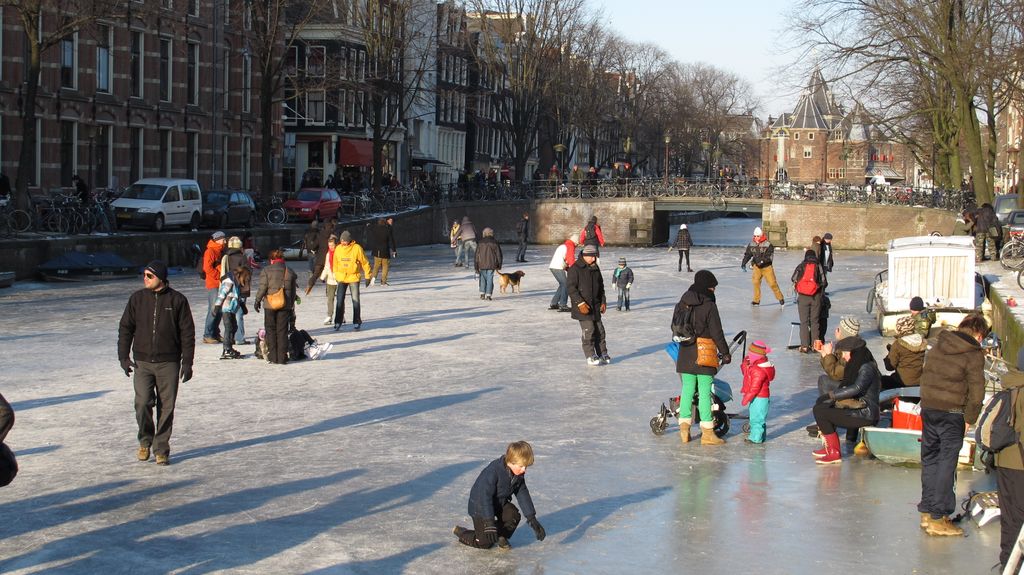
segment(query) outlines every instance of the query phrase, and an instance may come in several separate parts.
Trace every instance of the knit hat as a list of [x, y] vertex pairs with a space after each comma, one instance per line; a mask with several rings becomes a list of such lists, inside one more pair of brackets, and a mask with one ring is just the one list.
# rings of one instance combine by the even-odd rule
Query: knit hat
[[582, 255], [588, 255], [597, 257], [598, 253], [598, 249], [597, 246], [590, 244], [583, 246]]
[[866, 345], [866, 342], [858, 336], [852, 336], [841, 339], [834, 346], [835, 351], [852, 351]]
[[913, 311], [921, 311], [925, 308], [923, 300], [920, 296], [914, 296], [910, 301], [909, 308]]
[[697, 271], [694, 277], [694, 286], [700, 289], [704, 289], [704, 290], [716, 287], [718, 284], [718, 280], [711, 271], [705, 270], [701, 270]]
[[150, 272], [163, 282], [166, 282], [168, 274], [168, 269], [166, 264], [160, 260], [153, 260], [146, 266], [145, 270]]
[[758, 237], [763, 235], [763, 231], [761, 227], [755, 227], [753, 234], [754, 237]]
[[342, 242], [350, 242], [352, 241], [352, 237], [351, 233], [347, 230], [344, 230], [341, 234], [339, 240]]
[[577, 244], [579, 243], [579, 234], [577, 233], [573, 233], [568, 238], [572, 243]]
[[225, 238], [225, 233], [222, 231], [217, 231], [212, 234], [211, 238], [216, 241], [216, 240], [220, 240]]
[[682, 224], [680, 224], [679, 228], [680, 230], [684, 230], [687, 229], [687, 225], [684, 223]]
[[763, 340], [757, 340], [750, 344], [748, 348], [748, 352], [753, 355], [765, 356], [773, 351]]
[[227, 244], [228, 248], [240, 249], [242, 246], [242, 239], [236, 236], [231, 236], [228, 240]]
[[840, 339], [856, 336], [859, 334], [860, 324], [857, 318], [849, 316], [845, 316], [840, 320], [838, 328], [840, 333]]
[[623, 266], [626, 265], [627, 262], [625, 257], [620, 257], [618, 260], [618, 264]]
[[826, 233], [822, 236], [823, 240], [829, 240], [833, 239], [833, 235], [830, 233]]

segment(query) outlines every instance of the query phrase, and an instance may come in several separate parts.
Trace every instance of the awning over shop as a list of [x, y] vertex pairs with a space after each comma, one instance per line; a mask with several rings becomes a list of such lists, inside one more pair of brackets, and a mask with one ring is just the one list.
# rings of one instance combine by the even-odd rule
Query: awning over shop
[[870, 179], [874, 177], [881, 176], [888, 181], [901, 181], [905, 179], [903, 175], [888, 166], [870, 166], [865, 171], [865, 178]]
[[373, 160], [373, 145], [372, 141], [347, 139], [342, 138], [338, 140], [338, 144], [339, 148], [336, 163], [340, 166], [348, 166], [371, 167]]

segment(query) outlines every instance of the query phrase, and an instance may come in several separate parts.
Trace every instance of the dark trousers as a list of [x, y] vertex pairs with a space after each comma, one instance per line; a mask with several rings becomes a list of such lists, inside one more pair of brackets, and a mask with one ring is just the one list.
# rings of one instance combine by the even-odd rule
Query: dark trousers
[[812, 412], [821, 434], [828, 435], [836, 432], [837, 427], [847, 428], [848, 432], [867, 426], [873, 425], [875, 423], [868, 419], [851, 415], [855, 412], [859, 414], [860, 410], [852, 410], [837, 408], [827, 403], [818, 403], [813, 407]]
[[[1006, 566], [1024, 520], [1024, 471], [999, 467], [996, 471], [1000, 511], [1001, 539], [1000, 564]], [[1011, 446], [1006, 449], [1017, 449], [1017, 446]], [[1012, 573], [1017, 571], [1015, 565]]]
[[606, 339], [606, 331], [601, 320], [596, 320], [579, 320], [582, 331], [582, 348], [586, 357], [598, 356], [607, 355]]
[[233, 346], [237, 329], [237, 324], [236, 315], [233, 313], [222, 313], [223, 325], [223, 335], [222, 342], [224, 351], [229, 351], [233, 350]]
[[[496, 522], [497, 531], [497, 535], [509, 539], [515, 531], [521, 519], [521, 515], [518, 509], [510, 501], [502, 507], [500, 517], [494, 517], [489, 519]], [[460, 542], [471, 547], [488, 549], [493, 545], [477, 540], [477, 533], [482, 533], [484, 529], [484, 523], [487, 518], [479, 517], [473, 517], [473, 529], [464, 531], [460, 538]]]
[[[135, 396], [135, 410], [138, 427], [138, 439], [140, 446], [149, 446], [156, 455], [170, 455], [169, 442], [172, 431], [176, 398], [178, 388], [180, 369], [180, 362], [151, 362], [137, 361], [133, 381]], [[153, 412], [154, 406], [156, 411], [156, 419], [154, 424]]]
[[819, 330], [820, 326], [821, 300], [822, 295], [820, 292], [815, 295], [811, 296], [799, 294], [797, 303], [800, 321], [800, 338], [801, 346], [805, 347], [809, 347], [813, 342], [821, 339], [821, 335]]
[[264, 310], [266, 338], [268, 349], [268, 359], [271, 363], [284, 364], [288, 361], [288, 330], [292, 315], [292, 310], [287, 308], [279, 310]]
[[678, 270], [676, 271], [681, 271], [684, 258], [685, 257], [686, 266], [688, 271], [691, 270], [689, 253], [689, 249], [678, 250], [679, 257], [678, 262]]
[[934, 520], [952, 514], [956, 509], [955, 484], [959, 450], [962, 449], [965, 430], [964, 414], [922, 408], [921, 471], [922, 496], [917, 510], [922, 513], [930, 513]]
[[527, 242], [525, 238], [519, 240], [518, 248], [517, 252], [516, 261], [525, 261], [525, 256], [527, 248]]
[[336, 305], [334, 319], [336, 325], [344, 324], [345, 312], [345, 300], [346, 292], [351, 293], [353, 313], [353, 324], [357, 325], [361, 324], [360, 288], [358, 279], [356, 282], [348, 283], [339, 283], [336, 301]]
[[905, 387], [898, 373], [895, 371], [890, 374], [884, 375], [881, 376], [881, 391]]

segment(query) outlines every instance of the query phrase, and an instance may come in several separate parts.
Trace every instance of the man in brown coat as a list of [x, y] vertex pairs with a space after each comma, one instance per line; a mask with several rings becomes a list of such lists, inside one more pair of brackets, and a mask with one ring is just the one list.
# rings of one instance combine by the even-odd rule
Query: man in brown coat
[[956, 510], [955, 481], [958, 455], [962, 447], [967, 424], [975, 424], [980, 413], [984, 394], [984, 353], [979, 343], [989, 331], [986, 321], [979, 313], [972, 313], [961, 322], [957, 330], [941, 332], [927, 355], [921, 381], [921, 413], [922, 417], [921, 470], [922, 495], [918, 508], [921, 526], [931, 536], [962, 536], [963, 530], [951, 522], [948, 516]]
[[888, 354], [884, 359], [885, 367], [894, 373], [882, 376], [881, 382], [882, 391], [902, 387], [910, 387], [919, 385], [924, 363], [927, 342], [919, 333], [913, 333], [899, 338], [889, 346]]

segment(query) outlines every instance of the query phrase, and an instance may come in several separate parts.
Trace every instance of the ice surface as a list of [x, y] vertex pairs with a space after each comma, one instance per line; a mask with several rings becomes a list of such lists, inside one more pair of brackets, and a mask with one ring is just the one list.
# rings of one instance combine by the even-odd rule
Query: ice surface
[[[919, 472], [847, 454], [841, 466], [815, 466], [809, 452], [818, 446], [804, 431], [819, 369], [816, 357], [785, 350], [795, 305], [750, 306], [750, 275], [739, 270], [742, 247], [693, 248], [693, 268], [712, 270], [721, 282], [717, 293], [727, 336], [742, 329], [774, 346], [777, 369], [766, 445], [744, 444], [737, 419], [725, 447], [680, 446], [673, 421], [664, 437], [652, 435], [647, 422], [680, 385], [664, 351], [673, 306], [693, 276], [677, 272], [675, 251], [607, 247], [602, 254], [607, 282], [617, 257], [625, 256], [636, 273], [630, 313], [609, 311], [606, 320], [612, 365], [589, 368], [584, 360], [577, 321], [546, 309], [555, 283], [546, 267], [554, 246], [531, 246], [526, 264], [514, 264], [514, 246], [504, 246], [508, 270], [524, 269], [523, 293], [481, 301], [470, 271], [451, 267], [452, 253], [445, 245], [402, 249], [391, 266], [391, 286], [363, 289], [363, 331], [321, 326], [326, 310], [322, 284], [298, 307], [299, 325], [335, 347], [323, 360], [274, 367], [253, 359], [220, 362], [220, 346], [199, 344], [194, 380], [181, 386], [169, 468], [137, 462], [131, 385], [116, 365], [116, 327], [127, 297], [142, 281], [74, 284], [21, 283], [0, 293], [0, 389], [17, 410], [17, 422], [8, 439], [22, 466], [18, 479], [0, 492], [0, 572], [7, 573], [644, 573], [983, 573], [998, 560], [998, 522], [979, 529], [969, 524], [966, 539], [930, 539], [918, 527]], [[525, 523], [512, 539], [512, 552], [472, 550], [457, 543], [450, 529], [470, 524], [466, 512], [468, 491], [481, 468], [518, 438], [532, 441], [538, 458], [526, 476], [548, 538], [538, 543]], [[867, 290], [885, 255], [837, 251], [831, 280], [833, 326], [843, 314], [858, 316], [877, 358], [885, 348], [864, 308]], [[721, 220], [689, 226], [697, 243], [745, 243], [756, 220]], [[191, 274], [171, 279], [191, 300], [198, 327], [202, 325], [206, 301], [199, 279]], [[994, 480], [977, 472], [961, 472], [957, 493], [994, 488]], [[802, 250], [778, 251], [775, 265], [785, 289]], [[720, 375], [739, 387], [739, 369], [731, 364]], [[246, 328], [251, 338], [263, 317], [250, 313]]]

